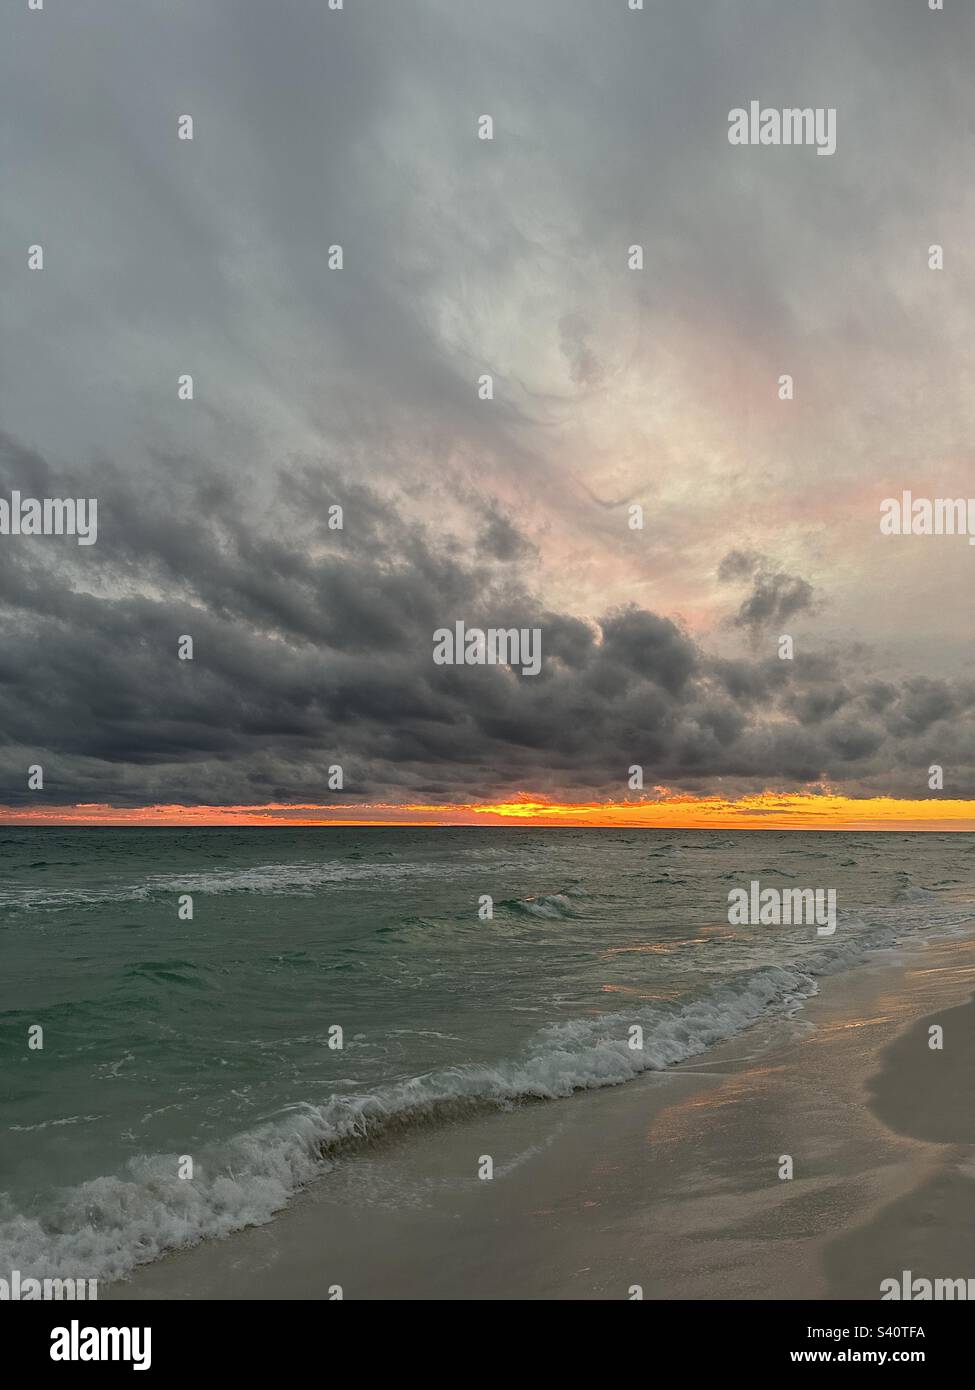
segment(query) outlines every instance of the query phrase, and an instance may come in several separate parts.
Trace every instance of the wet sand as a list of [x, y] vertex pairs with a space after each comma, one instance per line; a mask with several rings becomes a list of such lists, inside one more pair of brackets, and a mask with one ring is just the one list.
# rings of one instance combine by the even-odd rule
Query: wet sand
[[[925, 943], [821, 982], [821, 992], [787, 1024], [762, 1026], [694, 1061], [611, 1089], [491, 1115], [389, 1141], [340, 1163], [270, 1223], [166, 1258], [101, 1291], [102, 1298], [313, 1298], [410, 1299], [627, 1299], [637, 1285], [646, 1299], [880, 1298], [880, 1280], [909, 1269], [925, 1277], [975, 1277], [975, 1244], [970, 1237], [975, 1189], [973, 1082], [975, 1075], [975, 940]], [[930, 1051], [927, 1029], [934, 1022], [944, 1027], [944, 1050]], [[494, 1161], [494, 1179], [479, 1180], [477, 1167], [486, 1154]], [[793, 1178], [778, 1176], [785, 1155], [792, 1159]]]

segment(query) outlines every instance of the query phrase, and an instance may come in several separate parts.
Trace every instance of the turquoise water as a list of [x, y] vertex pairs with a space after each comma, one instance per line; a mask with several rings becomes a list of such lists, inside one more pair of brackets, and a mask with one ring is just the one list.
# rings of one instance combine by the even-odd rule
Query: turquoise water
[[[490, 829], [196, 829], [5, 829], [0, 838], [0, 1269], [109, 1278], [172, 1248], [271, 1218], [298, 1188], [390, 1127], [446, 1122], [469, 1108], [557, 1098], [578, 1089], [617, 1083], [694, 1055], [764, 1019], [795, 1011], [817, 980], [917, 931], [963, 931], [975, 904], [975, 846], [969, 836]], [[819, 939], [814, 927], [730, 927], [727, 892], [756, 878], [765, 886], [836, 888], [840, 915], [835, 937]], [[193, 919], [179, 920], [178, 895], [192, 895]], [[28, 1029], [43, 1027], [43, 1050], [28, 1048]], [[493, 919], [478, 918], [480, 896], [494, 898]], [[178, 1176], [183, 1156], [193, 1158], [193, 1179]], [[336, 1025], [344, 1032], [342, 1049], [328, 1046]], [[642, 1049], [630, 1046], [634, 1024], [643, 1031]]]

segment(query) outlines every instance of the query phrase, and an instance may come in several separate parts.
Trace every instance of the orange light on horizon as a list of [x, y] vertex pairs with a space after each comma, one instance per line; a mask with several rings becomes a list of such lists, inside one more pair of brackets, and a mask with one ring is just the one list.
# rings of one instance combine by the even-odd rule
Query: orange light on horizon
[[713, 795], [700, 797], [659, 788], [660, 796], [640, 801], [558, 802], [538, 793], [523, 793], [508, 802], [437, 805], [426, 803], [372, 803], [359, 806], [330, 803], [273, 803], [229, 806], [165, 804], [126, 808], [100, 803], [80, 803], [68, 806], [0, 807], [0, 824], [11, 826], [269, 826], [339, 826], [343, 827], [519, 825], [541, 827], [823, 830], [886, 830], [975, 831], [975, 800], [854, 798], [828, 791], [816, 794], [765, 791], [732, 799]]

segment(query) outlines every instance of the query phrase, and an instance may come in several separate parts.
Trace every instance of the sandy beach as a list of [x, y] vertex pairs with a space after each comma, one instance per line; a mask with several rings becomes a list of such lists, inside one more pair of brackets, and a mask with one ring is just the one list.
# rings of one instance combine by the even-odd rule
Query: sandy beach
[[[627, 1299], [639, 1288], [647, 1299], [879, 1299], [881, 1280], [907, 1269], [926, 1278], [975, 1276], [970, 1230], [975, 1198], [972, 1098], [975, 1050], [975, 941], [923, 942], [822, 982], [821, 992], [787, 1022], [765, 1023], [699, 1059], [618, 1087], [409, 1134], [339, 1162], [270, 1223], [162, 1259], [101, 1292], [104, 1298], [319, 1298], [416, 1299]], [[944, 1028], [943, 1051], [928, 1048], [930, 1025]], [[486, 1154], [494, 1161], [494, 1179], [479, 1180], [478, 1165]], [[794, 1177], [780, 1179], [780, 1159], [791, 1156]]]

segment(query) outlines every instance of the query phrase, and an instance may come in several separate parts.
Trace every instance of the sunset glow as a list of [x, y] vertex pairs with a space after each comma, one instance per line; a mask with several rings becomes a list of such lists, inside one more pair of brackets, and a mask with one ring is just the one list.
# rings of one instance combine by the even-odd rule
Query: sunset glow
[[97, 803], [32, 808], [0, 807], [0, 822], [7, 825], [216, 826], [508, 826], [626, 828], [905, 831], [975, 831], [975, 806], [968, 800], [910, 800], [879, 797], [857, 799], [827, 792], [817, 795], [767, 792], [735, 799], [668, 794], [646, 801], [559, 803], [528, 792], [508, 802], [443, 805], [374, 803], [352, 808], [347, 804], [310, 803], [218, 806], [156, 805], [126, 809]]

